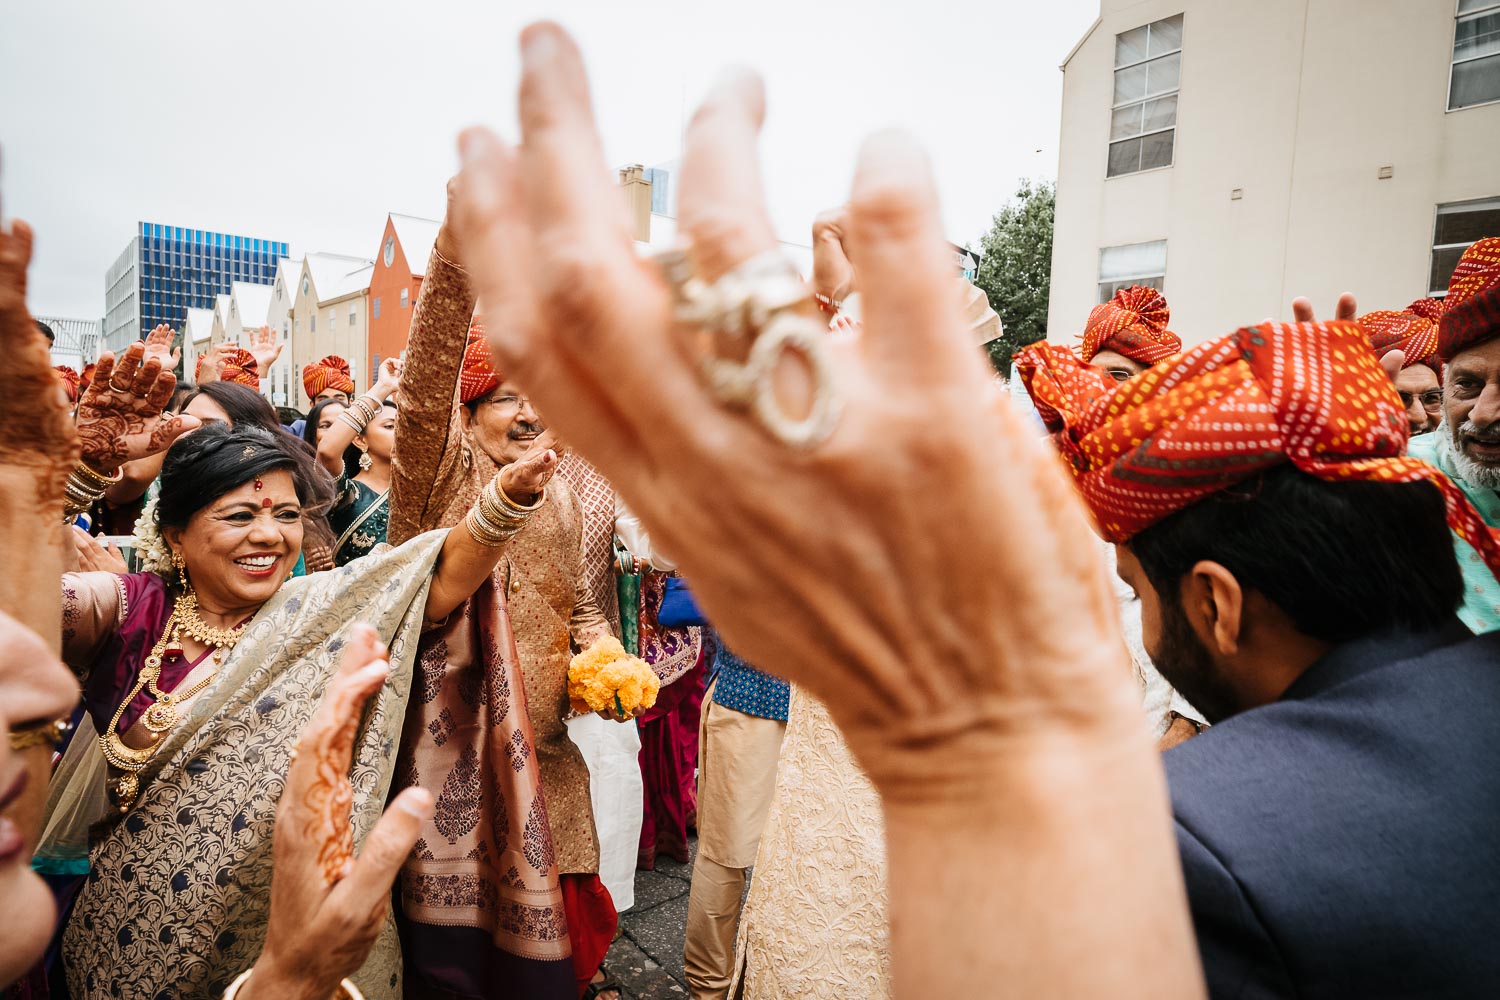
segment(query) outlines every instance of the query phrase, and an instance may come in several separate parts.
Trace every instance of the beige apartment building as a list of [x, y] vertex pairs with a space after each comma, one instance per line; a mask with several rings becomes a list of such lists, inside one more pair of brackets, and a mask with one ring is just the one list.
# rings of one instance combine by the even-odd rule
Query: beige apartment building
[[1306, 294], [1325, 312], [1343, 290], [1357, 294], [1361, 311], [1401, 307], [1424, 294], [1441, 294], [1462, 249], [1481, 236], [1500, 235], [1500, 0], [1101, 0], [1100, 16], [1063, 63], [1064, 81], [1049, 319], [1049, 338], [1068, 343], [1080, 332], [1091, 307], [1127, 284], [1161, 287], [1170, 302], [1172, 327], [1190, 345], [1270, 316], [1289, 319], [1291, 298]]
[[374, 267], [370, 259], [327, 253], [308, 253], [302, 261], [300, 280], [290, 314], [292, 327], [290, 350], [294, 381], [291, 406], [306, 410], [308, 401], [301, 385], [301, 373], [304, 366], [329, 355], [341, 356], [350, 363], [352, 376], [359, 391], [372, 385], [367, 361], [368, 305], [370, 282]]

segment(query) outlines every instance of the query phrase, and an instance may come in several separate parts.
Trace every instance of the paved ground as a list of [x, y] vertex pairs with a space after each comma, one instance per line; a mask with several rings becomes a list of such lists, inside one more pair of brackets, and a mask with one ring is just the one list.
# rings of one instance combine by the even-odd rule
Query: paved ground
[[[683, 949], [691, 864], [680, 864], [668, 858], [660, 858], [654, 872], [637, 871], [634, 907], [620, 917], [621, 933], [609, 950], [606, 965], [621, 984], [627, 1000], [686, 1000], [688, 995], [683, 976]], [[696, 856], [696, 837], [690, 839], [690, 851]]]

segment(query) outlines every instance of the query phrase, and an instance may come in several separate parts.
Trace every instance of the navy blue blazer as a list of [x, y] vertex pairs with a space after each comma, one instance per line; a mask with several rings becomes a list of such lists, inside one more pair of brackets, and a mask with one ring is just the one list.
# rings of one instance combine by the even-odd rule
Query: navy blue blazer
[[1436, 633], [1382, 635], [1338, 647], [1308, 670], [1279, 701], [1232, 717], [1164, 755], [1191, 910], [1211, 995], [1215, 998], [1415, 998], [1500, 997], [1500, 632], [1476, 638], [1457, 621]]

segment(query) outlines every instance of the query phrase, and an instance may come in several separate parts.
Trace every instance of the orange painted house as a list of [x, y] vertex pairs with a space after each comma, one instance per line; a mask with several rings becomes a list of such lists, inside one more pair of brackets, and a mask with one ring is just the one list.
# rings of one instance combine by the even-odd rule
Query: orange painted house
[[356, 384], [365, 386], [372, 385], [381, 359], [402, 354], [406, 346], [413, 310], [432, 248], [440, 225], [439, 221], [394, 213], [389, 213], [375, 258], [369, 293], [368, 357], [371, 371], [356, 376]]

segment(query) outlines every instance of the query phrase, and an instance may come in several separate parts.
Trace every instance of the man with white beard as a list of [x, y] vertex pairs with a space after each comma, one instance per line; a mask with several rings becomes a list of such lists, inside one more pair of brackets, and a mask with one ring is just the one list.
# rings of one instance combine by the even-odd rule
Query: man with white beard
[[[1500, 410], [1500, 236], [1477, 241], [1466, 250], [1452, 276], [1439, 329], [1438, 352], [1445, 366], [1443, 421], [1437, 432], [1412, 439], [1408, 453], [1438, 467], [1465, 492], [1490, 527], [1500, 526]], [[1467, 542], [1455, 539], [1465, 584], [1465, 602], [1458, 615], [1476, 634], [1500, 629], [1500, 584]]]

